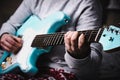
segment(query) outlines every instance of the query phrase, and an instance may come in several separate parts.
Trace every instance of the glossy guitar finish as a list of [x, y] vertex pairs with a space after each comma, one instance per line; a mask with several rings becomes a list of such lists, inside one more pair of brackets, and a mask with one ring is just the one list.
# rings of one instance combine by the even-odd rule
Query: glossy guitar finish
[[104, 51], [108, 51], [119, 48], [120, 46], [120, 28], [119, 28], [115, 26], [112, 25], [107, 28], [105, 28], [101, 36], [99, 41], [103, 46]]
[[36, 67], [36, 62], [39, 56], [44, 53], [49, 52], [51, 47], [48, 47], [44, 49], [40, 49], [31, 47], [32, 42], [35, 36], [39, 34], [43, 34], [54, 33], [61, 27], [65, 25], [69, 22], [70, 18], [70, 17], [65, 14], [61, 12], [57, 12], [53, 14], [42, 20], [41, 21], [38, 17], [34, 16], [34, 15], [29, 18], [18, 31], [17, 30], [16, 36], [22, 35], [23, 43], [23, 47], [21, 49], [16, 55], [11, 53], [5, 52], [4, 53], [1, 59], [0, 60], [1, 67], [0, 68], [0, 74], [3, 74], [11, 72], [17, 68], [19, 67], [22, 72], [27, 74], [29, 75], [33, 75], [37, 73], [38, 71], [38, 69]]

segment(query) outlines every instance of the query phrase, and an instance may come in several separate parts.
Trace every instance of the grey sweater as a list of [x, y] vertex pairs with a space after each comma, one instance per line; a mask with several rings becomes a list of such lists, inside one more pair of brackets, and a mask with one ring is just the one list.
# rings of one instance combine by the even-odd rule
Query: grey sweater
[[[29, 16], [34, 15], [38, 16], [41, 19], [43, 19], [47, 16], [57, 11], [61, 11], [65, 13], [71, 17], [71, 21], [70, 25], [63, 28], [62, 29], [61, 31], [67, 31], [72, 30], [70, 31], [77, 30], [77, 31], [93, 29], [101, 27], [102, 17], [102, 13], [100, 5], [97, 0], [23, 0], [22, 4], [20, 6], [16, 11], [9, 19], [6, 23], [4, 23], [1, 29], [0, 34], [0, 35], [6, 32], [14, 35], [19, 28]], [[78, 78], [89, 76], [86, 78], [93, 77], [94, 77], [98, 71], [101, 60], [102, 47], [100, 44], [96, 43], [91, 43], [91, 52], [89, 56], [83, 59], [76, 59], [70, 56], [65, 50], [64, 45], [55, 46], [51, 51], [51, 53], [47, 54], [45, 54], [41, 57], [39, 63], [42, 65], [40, 66], [45, 66], [54, 68], [63, 69], [66, 71], [75, 73]]]

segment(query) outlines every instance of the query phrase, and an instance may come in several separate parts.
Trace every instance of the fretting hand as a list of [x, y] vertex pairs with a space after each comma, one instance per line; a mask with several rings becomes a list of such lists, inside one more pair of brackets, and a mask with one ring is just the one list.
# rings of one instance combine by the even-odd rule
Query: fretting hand
[[78, 31], [68, 31], [65, 35], [64, 39], [65, 43], [66, 50], [68, 51], [71, 56], [73, 56], [73, 57], [78, 59], [83, 58], [89, 55], [90, 51], [90, 47], [89, 43], [85, 41], [85, 35], [83, 34], [80, 35]]

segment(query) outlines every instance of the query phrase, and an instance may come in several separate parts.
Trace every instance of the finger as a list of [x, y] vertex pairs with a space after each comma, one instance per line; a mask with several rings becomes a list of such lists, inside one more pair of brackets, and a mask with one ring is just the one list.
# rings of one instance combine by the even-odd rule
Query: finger
[[9, 47], [2, 43], [1, 44], [2, 48], [7, 51], [10, 52], [12, 51]]
[[11, 42], [12, 44], [13, 42], [13, 40], [12, 39], [8, 37], [9, 38], [5, 38], [5, 39], [1, 41], [1, 44], [9, 48], [13, 47], [12, 46]]
[[71, 47], [72, 51], [76, 51], [74, 50], [78, 49], [78, 39], [79, 33], [75, 31], [75, 32], [72, 33], [71, 40]]
[[20, 48], [12, 45], [6, 41], [7, 42], [1, 43], [2, 48], [7, 51], [10, 52], [16, 53], [19, 49]]
[[12, 46], [8, 41], [10, 40], [10, 43], [11, 42], [10, 38], [11, 39], [10, 35], [8, 34], [4, 34], [1, 38], [1, 47], [6, 50], [9, 51], [10, 51], [10, 50]]
[[22, 39], [14, 36], [12, 36], [7, 39], [5, 40], [8, 42], [14, 47], [20, 47], [22, 44]]
[[20, 37], [12, 36], [15, 41], [19, 43], [22, 43], [22, 38]]
[[85, 35], [83, 34], [81, 34], [78, 40], [78, 48], [80, 49], [83, 45], [85, 41]]
[[64, 38], [65, 44], [66, 49], [70, 52], [71, 52], [71, 35], [72, 35], [71, 31], [69, 31], [65, 34]]
[[[14, 45], [15, 47], [16, 44], [14, 39], [15, 38], [11, 36], [13, 35], [7, 34], [6, 34], [2, 36], [1, 41], [3, 43], [7, 45], [8, 42], [9, 44], [10, 45]], [[6, 42], [7, 42], [7, 43], [6, 44]]]
[[22, 38], [16, 37], [17, 36], [12, 36], [12, 37], [14, 41], [13, 45], [14, 43], [14, 45], [12, 49], [14, 50], [12, 52], [16, 54], [21, 48], [23, 43]]
[[22, 43], [20, 43], [21, 41], [21, 39], [13, 36], [9, 34], [5, 35], [7, 36], [3, 36], [3, 38], [1, 40], [1, 45], [3, 48], [4, 49], [7, 51], [12, 52], [16, 51], [16, 50], [22, 46]]

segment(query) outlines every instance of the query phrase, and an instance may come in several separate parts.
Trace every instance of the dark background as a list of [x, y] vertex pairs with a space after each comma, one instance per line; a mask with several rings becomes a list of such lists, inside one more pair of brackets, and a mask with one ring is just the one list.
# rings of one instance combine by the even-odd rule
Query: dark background
[[2, 23], [6, 21], [14, 12], [20, 4], [22, 0], [0, 0], [0, 28], [2, 24]]

